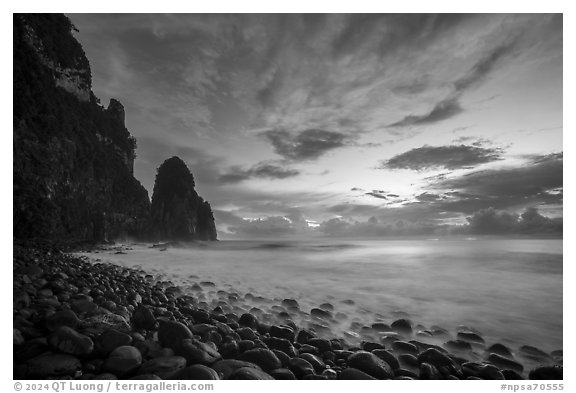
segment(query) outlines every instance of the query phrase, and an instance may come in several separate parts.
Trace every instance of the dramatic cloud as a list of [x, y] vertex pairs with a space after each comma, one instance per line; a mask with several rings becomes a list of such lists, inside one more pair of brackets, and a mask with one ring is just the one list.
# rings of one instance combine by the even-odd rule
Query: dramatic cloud
[[496, 48], [474, 65], [467, 74], [454, 82], [454, 88], [456, 93], [461, 93], [486, 79], [489, 73], [492, 72], [498, 62], [504, 57], [512, 53], [514, 48], [512, 44], [506, 44]]
[[487, 234], [491, 235], [498, 234], [557, 234], [562, 233], [563, 229], [562, 219], [555, 220], [542, 216], [535, 207], [529, 207], [521, 216], [503, 211], [498, 211], [493, 208], [490, 208], [478, 211], [468, 218], [469, 225], [467, 229], [470, 233], [479, 234]]
[[219, 180], [223, 183], [235, 183], [250, 179], [250, 178], [277, 179], [283, 179], [297, 176], [301, 173], [297, 170], [283, 167], [272, 163], [262, 162], [248, 169], [243, 169], [239, 167], [233, 167], [230, 172], [220, 175]]
[[[402, 127], [431, 124], [451, 118], [463, 112], [459, 100], [463, 93], [467, 90], [478, 85], [487, 78], [488, 74], [493, 71], [497, 63], [504, 57], [512, 52], [513, 45], [507, 44], [495, 48], [484, 57], [479, 60], [465, 75], [453, 82], [453, 90], [448, 98], [442, 100], [435, 105], [430, 112], [423, 115], [409, 115], [397, 122], [391, 124], [387, 127]], [[415, 86], [419, 86], [416, 82]]]
[[523, 166], [477, 171], [455, 178], [447, 179], [436, 184], [434, 188], [450, 189], [466, 193], [498, 198], [525, 198], [539, 195], [546, 199], [548, 190], [563, 188], [563, 153], [556, 153], [540, 157]]
[[443, 168], [448, 169], [453, 169], [464, 168], [501, 159], [502, 150], [494, 148], [485, 148], [473, 146], [461, 145], [451, 145], [447, 146], [424, 146], [410, 150], [404, 153], [397, 155], [390, 159], [382, 163], [382, 167], [393, 169], [409, 169], [418, 171], [422, 170]]
[[331, 150], [345, 146], [350, 137], [342, 133], [315, 129], [310, 129], [301, 132], [294, 136], [286, 131], [278, 130], [272, 130], [264, 132], [261, 135], [271, 143], [276, 153], [287, 159], [296, 160], [311, 160], [316, 159]]
[[409, 115], [397, 122], [388, 126], [390, 127], [403, 127], [415, 125], [422, 125], [434, 123], [454, 117], [463, 111], [457, 98], [450, 98], [437, 103], [429, 113], [422, 115]]

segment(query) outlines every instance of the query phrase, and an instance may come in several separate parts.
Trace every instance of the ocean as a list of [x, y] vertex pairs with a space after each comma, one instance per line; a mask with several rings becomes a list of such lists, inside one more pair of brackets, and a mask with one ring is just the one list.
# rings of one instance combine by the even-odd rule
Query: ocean
[[461, 324], [481, 333], [488, 343], [499, 342], [512, 346], [531, 345], [547, 351], [562, 349], [563, 293], [562, 281], [563, 263], [562, 240], [504, 239], [433, 239], [365, 240], [315, 239], [307, 241], [228, 241], [192, 243], [184, 247], [170, 247], [164, 251], [147, 244], [124, 244], [132, 249], [125, 254], [116, 254], [112, 251], [84, 255], [129, 267], [137, 267], [188, 288], [195, 282], [210, 281], [219, 289], [280, 300], [286, 298], [295, 298], [305, 311], [327, 301], [347, 317], [332, 329], [340, 333], [348, 330], [354, 321], [366, 324], [381, 320], [389, 323], [401, 316], [407, 316], [414, 322], [426, 326], [437, 325], [454, 332]]

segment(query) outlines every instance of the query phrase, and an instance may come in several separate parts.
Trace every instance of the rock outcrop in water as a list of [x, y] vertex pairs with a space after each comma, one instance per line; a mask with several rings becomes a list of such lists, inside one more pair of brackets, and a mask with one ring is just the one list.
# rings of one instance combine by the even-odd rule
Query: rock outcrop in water
[[91, 73], [89, 63], [81, 46], [72, 35], [73, 26], [68, 18], [60, 14], [16, 14], [14, 18], [14, 101], [13, 133], [14, 237], [19, 238], [45, 238], [101, 241], [129, 236], [138, 237], [144, 234], [149, 226], [150, 204], [147, 191], [133, 176], [133, 162], [135, 155], [135, 140], [124, 125], [124, 109], [117, 100], [112, 100], [106, 110], [91, 91]]
[[152, 232], [158, 238], [163, 239], [186, 240], [216, 240], [217, 235], [212, 211], [209, 203], [199, 196], [195, 190], [195, 182], [192, 174], [183, 161], [177, 157], [172, 157], [164, 162], [159, 168], [157, 174], [153, 192], [151, 209], [152, 225]]

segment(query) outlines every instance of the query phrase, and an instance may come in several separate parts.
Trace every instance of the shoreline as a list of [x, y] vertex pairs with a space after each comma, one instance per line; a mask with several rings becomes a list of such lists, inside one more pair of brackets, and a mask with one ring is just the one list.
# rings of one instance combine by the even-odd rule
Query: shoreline
[[[269, 299], [253, 294], [231, 293], [197, 276], [190, 292], [167, 281], [157, 281], [150, 272], [92, 261], [48, 249], [32, 249], [14, 244], [14, 377], [18, 379], [60, 377], [87, 379], [117, 378], [172, 379], [478, 379], [562, 379], [562, 350], [546, 353], [534, 347], [525, 346], [514, 352], [502, 344], [489, 342], [468, 327], [454, 333], [439, 327], [417, 325], [403, 317], [366, 326], [360, 324], [345, 337], [334, 337], [329, 326], [339, 317], [333, 304], [325, 303], [305, 312], [295, 299]], [[127, 252], [121, 246], [93, 245], [91, 251], [119, 248], [117, 252]]]

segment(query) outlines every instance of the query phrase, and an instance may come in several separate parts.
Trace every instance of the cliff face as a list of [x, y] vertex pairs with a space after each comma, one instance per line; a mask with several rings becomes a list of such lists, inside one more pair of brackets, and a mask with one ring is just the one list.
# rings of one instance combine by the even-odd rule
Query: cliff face
[[19, 15], [14, 16], [14, 115], [13, 119], [14, 233], [15, 238], [41, 237], [92, 240], [110, 240], [128, 236], [140, 237], [149, 227], [150, 204], [147, 191], [133, 176], [135, 141], [124, 125], [124, 107], [117, 101], [112, 99], [108, 108], [102, 107], [92, 92], [90, 66], [81, 46], [71, 34], [73, 27], [66, 16], [57, 14]]
[[183, 161], [177, 157], [172, 157], [164, 162], [158, 169], [152, 197], [151, 214], [153, 232], [156, 237], [160, 239], [193, 240], [216, 240], [217, 236], [213, 215], [209, 203], [199, 196], [195, 190], [195, 184], [193, 176]]

